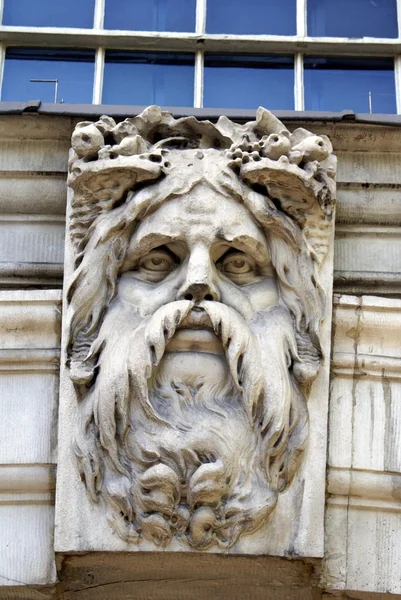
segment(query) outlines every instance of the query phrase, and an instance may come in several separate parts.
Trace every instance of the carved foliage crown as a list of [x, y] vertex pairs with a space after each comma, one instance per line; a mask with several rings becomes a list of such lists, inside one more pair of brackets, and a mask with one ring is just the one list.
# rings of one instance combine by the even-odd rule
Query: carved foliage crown
[[156, 106], [150, 106], [135, 118], [129, 118], [117, 124], [111, 117], [103, 116], [96, 122], [83, 122], [78, 124], [72, 136], [72, 147], [70, 155], [68, 184], [74, 191], [70, 224], [70, 232], [78, 265], [88, 241], [90, 226], [100, 214], [113, 208], [123, 201], [127, 192], [170, 173], [169, 149], [212, 148], [221, 150], [227, 156], [227, 164], [235, 171], [245, 184], [264, 188], [268, 196], [285, 213], [299, 224], [318, 264], [322, 261], [327, 251], [335, 188], [336, 161], [329, 138], [323, 135], [317, 136], [300, 127], [291, 133], [273, 114], [263, 108], [258, 109], [255, 121], [239, 124], [222, 115], [215, 124], [207, 120], [201, 121], [192, 116], [176, 119]]

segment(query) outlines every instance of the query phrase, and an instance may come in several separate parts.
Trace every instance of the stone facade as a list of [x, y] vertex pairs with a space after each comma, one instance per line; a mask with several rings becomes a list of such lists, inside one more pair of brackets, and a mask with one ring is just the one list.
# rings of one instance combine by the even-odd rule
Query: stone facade
[[[0, 461], [1, 598], [59, 597], [104, 598], [207, 598], [211, 597], [296, 598], [397, 598], [401, 593], [401, 495], [401, 424], [398, 386], [400, 291], [399, 265], [401, 212], [400, 175], [401, 135], [396, 127], [351, 123], [307, 123], [301, 124], [316, 135], [329, 135], [338, 158], [337, 193], [338, 199], [334, 249], [334, 284], [327, 468], [327, 481], [323, 557], [307, 540], [302, 551], [269, 551], [270, 556], [251, 557], [241, 556], [219, 557], [208, 554], [138, 554], [88, 553], [81, 557], [77, 551], [100, 550], [99, 546], [63, 547], [56, 558], [54, 551], [54, 497], [57, 456], [58, 382], [60, 349], [64, 230], [68, 149], [76, 121], [68, 117], [1, 116], [0, 244], [3, 252], [0, 273], [3, 289], [0, 296], [2, 407]], [[325, 435], [313, 450], [318, 462], [326, 457]], [[318, 524], [311, 514], [304, 531], [311, 533]], [[68, 494], [60, 491], [59, 506], [68, 506]], [[285, 125], [291, 132], [301, 125], [286, 120]], [[67, 533], [69, 529], [60, 510], [59, 522]]]

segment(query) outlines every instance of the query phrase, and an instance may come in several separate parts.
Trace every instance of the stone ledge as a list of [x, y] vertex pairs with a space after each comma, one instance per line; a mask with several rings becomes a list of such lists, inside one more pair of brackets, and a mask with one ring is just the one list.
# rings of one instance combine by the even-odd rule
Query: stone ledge
[[[34, 291], [21, 290], [17, 291], [0, 291], [0, 348], [4, 350], [3, 355], [5, 361], [15, 362], [16, 350], [29, 349], [36, 351], [40, 349], [58, 349], [60, 344], [61, 293], [57, 290], [50, 290]], [[25, 353], [20, 353], [22, 359]], [[42, 356], [40, 362], [44, 362]], [[32, 356], [27, 360], [31, 360]]]
[[0, 505], [9, 504], [13, 505], [26, 504], [49, 504], [54, 505], [55, 477], [55, 465], [13, 464], [14, 465], [0, 465]]
[[328, 486], [327, 491], [329, 495], [328, 503], [332, 505], [348, 505], [357, 508], [369, 508], [375, 510], [389, 510], [401, 512], [401, 473], [392, 473], [376, 471], [366, 471], [359, 469], [350, 469], [338, 467], [329, 467], [328, 474]]
[[331, 364], [331, 371], [333, 375], [345, 377], [353, 377], [376, 378], [382, 379], [384, 377], [392, 379], [401, 379], [401, 358], [397, 357], [377, 356], [373, 356], [366, 354], [357, 354], [349, 352], [336, 352]]
[[136, 600], [150, 599], [155, 600], [235, 600], [314, 600], [320, 597], [321, 591], [317, 589], [319, 573], [319, 561], [289, 560], [266, 557], [234, 556], [188, 554], [156, 553], [140, 553], [133, 555], [122, 553], [104, 553], [99, 552], [76, 556], [58, 556], [58, 573], [64, 592], [64, 600], [108, 600], [112, 598]]

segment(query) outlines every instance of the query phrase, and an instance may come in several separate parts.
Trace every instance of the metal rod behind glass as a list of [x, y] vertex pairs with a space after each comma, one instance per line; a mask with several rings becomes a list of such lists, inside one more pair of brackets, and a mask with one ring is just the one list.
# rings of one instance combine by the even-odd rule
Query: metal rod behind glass
[[54, 98], [54, 103], [57, 103], [58, 99], [58, 92], [59, 80], [57, 79], [30, 79], [30, 82], [41, 83], [54, 83], [55, 85]]

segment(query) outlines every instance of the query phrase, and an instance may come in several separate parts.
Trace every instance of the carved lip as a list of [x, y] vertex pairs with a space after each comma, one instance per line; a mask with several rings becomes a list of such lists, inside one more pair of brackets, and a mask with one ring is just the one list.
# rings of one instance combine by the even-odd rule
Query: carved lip
[[177, 329], [208, 329], [213, 331], [213, 327], [209, 316], [203, 308], [198, 307], [194, 307], [186, 316], [181, 323]]
[[221, 341], [214, 332], [211, 321], [207, 313], [202, 309], [195, 308], [191, 310], [181, 323], [172, 339], [169, 342], [166, 348], [166, 352], [200, 352], [224, 355], [224, 350]]

